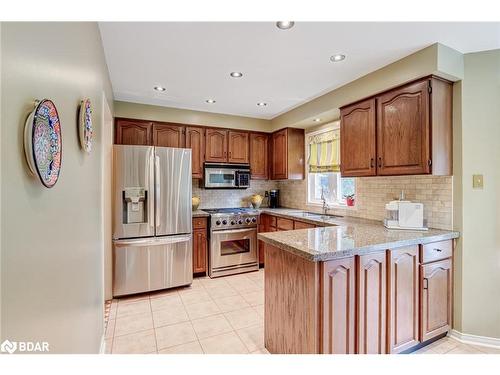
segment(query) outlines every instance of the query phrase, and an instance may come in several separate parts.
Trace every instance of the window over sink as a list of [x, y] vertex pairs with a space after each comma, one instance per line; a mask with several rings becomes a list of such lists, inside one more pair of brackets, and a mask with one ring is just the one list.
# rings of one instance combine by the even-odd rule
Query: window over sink
[[306, 144], [307, 166], [306, 170], [307, 178], [307, 203], [314, 205], [322, 205], [324, 197], [328, 205], [346, 206], [347, 202], [346, 197], [355, 195], [355, 182], [354, 178], [342, 178], [340, 172], [340, 133], [338, 121], [320, 130], [306, 134]]

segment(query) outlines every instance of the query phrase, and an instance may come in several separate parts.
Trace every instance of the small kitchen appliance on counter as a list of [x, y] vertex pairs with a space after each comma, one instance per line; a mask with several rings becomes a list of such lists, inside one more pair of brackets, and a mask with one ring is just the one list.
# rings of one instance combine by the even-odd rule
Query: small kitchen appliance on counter
[[401, 195], [400, 200], [394, 200], [385, 205], [386, 213], [386, 217], [384, 220], [384, 226], [389, 229], [423, 230], [428, 230], [428, 228], [424, 226], [423, 211], [423, 203], [415, 203], [404, 199], [404, 195], [402, 192]]
[[275, 189], [269, 191], [269, 208], [278, 208], [279, 206], [279, 190]]

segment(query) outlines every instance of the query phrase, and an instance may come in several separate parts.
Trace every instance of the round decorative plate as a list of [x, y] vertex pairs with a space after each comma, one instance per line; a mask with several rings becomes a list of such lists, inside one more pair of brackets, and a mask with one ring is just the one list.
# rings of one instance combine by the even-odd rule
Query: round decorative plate
[[25, 128], [25, 152], [29, 167], [33, 173], [37, 173], [43, 185], [49, 188], [53, 187], [57, 181], [60, 173], [62, 158], [62, 138], [60, 121], [57, 110], [53, 102], [47, 99], [41, 101], [36, 103], [35, 109], [28, 117]]
[[92, 110], [91, 103], [89, 99], [84, 99], [81, 103], [79, 113], [79, 133], [80, 143], [82, 148], [85, 152], [90, 153], [92, 149], [93, 136], [92, 117]]

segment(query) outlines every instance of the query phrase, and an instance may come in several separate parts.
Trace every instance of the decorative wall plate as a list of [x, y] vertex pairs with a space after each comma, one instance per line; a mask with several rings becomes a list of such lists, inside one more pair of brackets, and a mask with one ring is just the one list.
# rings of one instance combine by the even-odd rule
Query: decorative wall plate
[[31, 114], [27, 118], [25, 126], [25, 141], [24, 139], [25, 154], [29, 168], [33, 174], [37, 174], [43, 185], [49, 188], [53, 187], [57, 181], [60, 173], [62, 158], [62, 139], [60, 119], [55, 104], [50, 100], [44, 99], [35, 103], [35, 108]]
[[92, 149], [93, 137], [92, 114], [92, 110], [91, 103], [89, 99], [83, 99], [81, 103], [79, 111], [79, 135], [80, 143], [82, 148], [85, 152], [90, 153]]

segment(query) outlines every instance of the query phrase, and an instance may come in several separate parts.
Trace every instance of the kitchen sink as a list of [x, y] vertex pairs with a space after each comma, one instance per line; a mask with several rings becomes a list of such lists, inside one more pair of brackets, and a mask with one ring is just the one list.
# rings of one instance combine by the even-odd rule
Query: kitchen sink
[[335, 218], [341, 218], [344, 216], [338, 215], [328, 214], [324, 214], [309, 212], [301, 212], [299, 215], [306, 218], [316, 219], [320, 219], [323, 220]]

